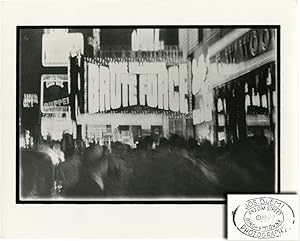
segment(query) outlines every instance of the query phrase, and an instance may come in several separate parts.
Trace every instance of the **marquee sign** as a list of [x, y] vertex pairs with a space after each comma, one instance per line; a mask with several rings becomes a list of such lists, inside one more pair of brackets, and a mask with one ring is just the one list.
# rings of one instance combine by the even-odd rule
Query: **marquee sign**
[[189, 100], [187, 82], [187, 63], [179, 63], [176, 65], [168, 66], [163, 62], [112, 62], [105, 66], [94, 63], [88, 62], [86, 63], [87, 99], [87, 112], [91, 113], [106, 112], [123, 108], [127, 109], [134, 106], [143, 106], [155, 109], [183, 113], [188, 115], [188, 106]]
[[54, 75], [48, 74], [50, 75], [42, 75], [41, 82], [41, 112], [45, 114], [52, 113], [68, 113], [69, 111], [69, 103], [70, 105], [69, 96], [69, 88], [70, 90], [69, 84], [70, 86], [67, 75]]

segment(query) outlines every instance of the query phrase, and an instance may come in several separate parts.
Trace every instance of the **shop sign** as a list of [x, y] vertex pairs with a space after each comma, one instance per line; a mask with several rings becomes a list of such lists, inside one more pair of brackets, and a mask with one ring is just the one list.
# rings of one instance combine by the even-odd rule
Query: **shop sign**
[[94, 63], [87, 63], [87, 80], [88, 86], [87, 91], [88, 113], [94, 113], [115, 110], [125, 107], [136, 106], [147, 106], [158, 109], [176, 112], [188, 113], [188, 101], [187, 72], [187, 66], [185, 62], [174, 66], [167, 67], [165, 63], [147, 63], [131, 62], [127, 63], [117, 62], [115, 63], [110, 63], [109, 66], [100, 66]]
[[38, 104], [38, 98], [37, 94], [24, 94], [23, 99], [23, 107], [25, 108], [29, 108], [33, 107], [34, 104]]
[[276, 56], [274, 51], [272, 51], [274, 48], [275, 39], [276, 34], [275, 29], [269, 28], [261, 28], [259, 29], [252, 29], [248, 31], [238, 38], [232, 41], [229, 45], [225, 46], [222, 50], [215, 54], [209, 57], [209, 80], [211, 87], [214, 87], [239, 76], [250, 71], [254, 68], [256, 68], [267, 62], [276, 60]]
[[69, 105], [70, 105], [69, 94], [69, 85], [68, 76], [66, 75], [42, 75], [41, 82], [41, 112], [45, 114], [56, 113], [68, 113], [70, 108]]
[[238, 39], [237, 39], [214, 56], [212, 57], [211, 62], [215, 62], [219, 64], [219, 65], [224, 64], [237, 64], [243, 62], [260, 55], [272, 49], [274, 40], [274, 29], [255, 29], [251, 30], [243, 35]]

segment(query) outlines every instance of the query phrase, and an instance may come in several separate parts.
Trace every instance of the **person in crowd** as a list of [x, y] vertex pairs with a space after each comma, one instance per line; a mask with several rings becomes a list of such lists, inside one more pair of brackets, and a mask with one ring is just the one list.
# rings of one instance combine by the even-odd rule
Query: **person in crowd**
[[214, 194], [218, 192], [220, 180], [219, 179], [217, 169], [212, 163], [203, 156], [197, 156], [197, 157], [193, 155], [194, 149], [198, 147], [191, 148], [188, 144], [183, 138], [176, 136], [171, 136], [170, 140], [172, 147], [172, 149], [176, 156], [176, 162], [177, 166], [175, 170], [176, 170], [177, 174], [176, 185], [178, 185], [179, 193], [182, 194], [191, 196], [198, 196], [202, 195], [205, 196]]
[[60, 174], [62, 177], [62, 195], [64, 192], [68, 192], [68, 189], [72, 187], [74, 185], [79, 181], [79, 172], [81, 165], [81, 152], [85, 152], [82, 146], [78, 146], [81, 148], [80, 149], [76, 149], [71, 145], [74, 143], [70, 137], [72, 137], [68, 134], [64, 134], [63, 136], [62, 143], [63, 146], [65, 151], [65, 162], [60, 163], [59, 168]]
[[64, 151], [65, 156], [70, 156], [68, 155], [72, 156], [74, 152], [75, 146], [74, 141], [72, 135], [68, 133], [64, 133], [62, 139], [62, 144], [61, 142], [62, 148], [63, 153]]
[[65, 161], [65, 156], [63, 151], [62, 150], [60, 141], [56, 141], [58, 140], [52, 142], [52, 149], [57, 156], [58, 160], [59, 158], [59, 163], [61, 163]]
[[158, 146], [155, 152], [153, 153], [150, 167], [152, 172], [151, 179], [152, 179], [151, 183], [152, 183], [151, 189], [153, 195], [157, 197], [165, 197], [176, 196], [178, 192], [175, 179], [176, 179], [176, 157], [174, 153], [170, 152], [170, 145], [169, 140], [165, 138], [161, 138]]
[[152, 148], [153, 140], [151, 136], [147, 136], [139, 143], [138, 148], [144, 150], [152, 150]]
[[84, 151], [86, 147], [85, 142], [81, 139], [77, 139], [75, 145], [76, 143], [75, 152], [76, 153], [80, 155], [83, 154]]
[[127, 195], [128, 181], [129, 176], [132, 171], [132, 169], [127, 167], [125, 162], [126, 154], [127, 150], [126, 149], [127, 147], [123, 144], [119, 142], [116, 142], [111, 144], [111, 152], [109, 155], [108, 172], [106, 180], [107, 186], [107, 195], [110, 196], [117, 196], [121, 197]]
[[64, 158], [64, 154], [61, 150], [59, 141], [55, 141], [51, 140], [48, 136], [48, 138], [46, 141], [42, 141], [37, 148], [37, 151], [40, 152], [44, 153], [48, 155], [49, 155], [53, 165], [57, 165], [65, 160]]
[[118, 175], [120, 175], [120, 171], [121, 171], [124, 165], [124, 159], [125, 147], [122, 143], [118, 142], [116, 142], [111, 144], [111, 154], [110, 156], [111, 158], [109, 166], [110, 166], [110, 170]]
[[104, 181], [107, 174], [108, 166], [108, 159], [106, 153], [105, 147], [94, 144], [89, 147], [84, 151], [82, 159], [82, 163], [78, 182], [64, 194], [68, 197], [87, 198], [97, 198], [106, 196], [106, 192], [105, 185]]
[[138, 143], [137, 150], [131, 151], [131, 155], [127, 155], [128, 160], [127, 158], [126, 162], [132, 171], [129, 176], [128, 185], [128, 196], [137, 196], [139, 197], [150, 196], [153, 194], [152, 190], [153, 190], [152, 186], [153, 182], [152, 164], [152, 157], [153, 153], [152, 146], [153, 140], [151, 136], [147, 136]]
[[51, 157], [46, 153], [29, 150], [21, 150], [20, 167], [21, 198], [28, 199], [45, 199], [49, 198], [54, 197], [54, 166], [52, 162]]

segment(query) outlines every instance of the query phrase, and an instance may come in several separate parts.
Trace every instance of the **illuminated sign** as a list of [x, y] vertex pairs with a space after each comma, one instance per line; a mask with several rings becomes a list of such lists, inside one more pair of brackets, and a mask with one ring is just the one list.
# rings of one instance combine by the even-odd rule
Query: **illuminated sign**
[[87, 78], [88, 86], [87, 90], [88, 96], [88, 113], [94, 113], [112, 110], [132, 106], [145, 106], [175, 112], [188, 113], [188, 99], [187, 76], [187, 63], [181, 63], [167, 68], [166, 64], [161, 62], [160, 63], [150, 62], [144, 63], [130, 62], [128, 63], [110, 63], [108, 67], [102, 66], [92, 63], [87, 63]]
[[111, 136], [112, 134], [111, 125], [87, 125], [86, 128], [86, 137], [91, 140], [99, 140], [105, 136]]
[[64, 66], [68, 66], [68, 59], [70, 55], [77, 55], [78, 53], [83, 54], [84, 44], [83, 35], [80, 33], [69, 33], [62, 31], [55, 32], [44, 33], [42, 39], [42, 62], [43, 66], [47, 67]]
[[159, 40], [159, 29], [149, 29], [145, 28], [147, 29], [137, 29], [132, 32], [131, 39], [132, 50], [135, 51], [144, 50], [149, 51], [160, 50], [164, 49], [164, 42]]
[[64, 133], [73, 133], [73, 137], [76, 136], [76, 123], [74, 123], [71, 119], [59, 118], [50, 118], [42, 116], [41, 119], [41, 133], [44, 139], [47, 139], [47, 136], [51, 136], [52, 141], [53, 140], [61, 140]]
[[67, 75], [52, 75], [48, 74], [50, 75], [42, 75], [41, 82], [41, 112], [45, 114], [50, 113], [68, 113], [70, 108], [69, 106], [70, 102], [69, 97], [69, 92], [70, 86]]
[[23, 99], [23, 107], [25, 108], [29, 108], [33, 107], [34, 104], [38, 104], [38, 98], [37, 94], [24, 94]]
[[194, 95], [198, 93], [200, 90], [201, 86], [206, 79], [207, 75], [207, 71], [208, 69], [204, 59], [204, 56], [202, 55], [197, 59], [193, 59], [192, 64], [192, 91]]
[[209, 68], [211, 82], [216, 86], [222, 84], [227, 81], [233, 78], [236, 78], [252, 70], [254, 66], [259, 66], [271, 61], [276, 61], [276, 55], [274, 52], [274, 46], [276, 37], [276, 33], [274, 29], [268, 28], [260, 28], [258, 29], [252, 29], [248, 31], [236, 39], [216, 53], [215, 53], [209, 57], [210, 67]]

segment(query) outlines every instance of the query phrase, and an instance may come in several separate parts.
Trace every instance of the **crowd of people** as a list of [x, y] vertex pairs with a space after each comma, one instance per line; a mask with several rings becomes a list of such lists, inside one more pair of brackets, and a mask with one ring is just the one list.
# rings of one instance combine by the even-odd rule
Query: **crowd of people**
[[91, 142], [87, 148], [83, 141], [74, 141], [71, 135], [65, 134], [60, 142], [48, 140], [35, 149], [22, 149], [20, 160], [20, 176], [21, 198], [26, 199], [51, 199], [60, 198], [64, 199], [129, 198], [183, 198], [224, 197], [225, 193], [252, 192], [274, 192], [275, 156], [273, 145], [255, 140], [249, 139], [233, 145], [221, 147], [216, 147], [205, 141], [199, 144], [193, 139], [187, 140], [175, 135], [167, 139], [161, 138], [158, 146], [153, 150], [153, 139], [149, 136], [143, 139], [135, 149], [131, 149], [130, 146], [117, 142], [111, 143], [110, 148]]

